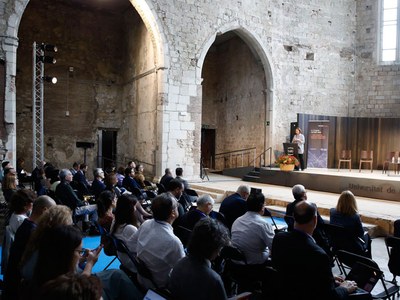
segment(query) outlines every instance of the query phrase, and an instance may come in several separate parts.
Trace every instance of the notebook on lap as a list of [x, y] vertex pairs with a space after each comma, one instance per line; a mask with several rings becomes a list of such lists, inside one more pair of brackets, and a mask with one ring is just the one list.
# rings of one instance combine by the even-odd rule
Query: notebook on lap
[[370, 293], [373, 289], [379, 280], [381, 276], [382, 272], [371, 267], [365, 264], [358, 262], [356, 262], [351, 270], [347, 276], [346, 280], [356, 281], [358, 288], [355, 293]]

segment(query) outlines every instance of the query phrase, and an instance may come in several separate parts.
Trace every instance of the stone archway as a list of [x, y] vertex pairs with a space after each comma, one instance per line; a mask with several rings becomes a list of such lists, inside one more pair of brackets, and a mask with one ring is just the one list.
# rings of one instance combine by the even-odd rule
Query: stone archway
[[[257, 148], [257, 156], [261, 154], [272, 145], [273, 127], [273, 82], [271, 66], [265, 50], [262, 43], [248, 30], [239, 24], [229, 24], [211, 37], [205, 44], [198, 63], [198, 74], [203, 80], [203, 106], [202, 119], [203, 131], [215, 128], [216, 142], [216, 152], [219, 153], [253, 147]], [[254, 158], [254, 153], [244, 159], [251, 162]], [[222, 168], [239, 166], [223, 163]], [[212, 69], [214, 65], [218, 76]], [[263, 158], [261, 162], [268, 163], [270, 158], [265, 162]], [[242, 62], [245, 66], [239, 66]], [[217, 169], [221, 168], [214, 165]]]
[[[163, 111], [158, 104], [163, 95], [166, 74], [165, 70], [169, 68], [168, 49], [166, 39], [163, 32], [163, 28], [159, 22], [159, 18], [155, 18], [155, 11], [148, 0], [129, 0], [133, 7], [140, 16], [150, 35], [152, 44], [154, 65], [151, 69], [154, 75], [154, 84], [152, 84], [152, 95], [154, 95], [155, 106], [157, 109], [154, 117], [155, 123], [154, 130], [155, 140], [154, 144], [158, 145], [163, 142], [162, 135], [162, 129]], [[14, 11], [8, 17], [8, 26], [7, 31], [8, 35], [2, 39], [2, 47], [5, 54], [7, 64], [6, 69], [6, 86], [5, 105], [6, 109], [5, 114], [6, 122], [9, 124], [8, 129], [8, 138], [6, 146], [9, 150], [7, 158], [13, 160], [15, 165], [17, 142], [15, 126], [16, 122], [16, 95], [15, 80], [17, 69], [18, 32], [21, 20], [29, 1], [14, 1]], [[153, 171], [160, 174], [162, 158], [160, 151], [152, 155], [152, 162], [155, 167]]]

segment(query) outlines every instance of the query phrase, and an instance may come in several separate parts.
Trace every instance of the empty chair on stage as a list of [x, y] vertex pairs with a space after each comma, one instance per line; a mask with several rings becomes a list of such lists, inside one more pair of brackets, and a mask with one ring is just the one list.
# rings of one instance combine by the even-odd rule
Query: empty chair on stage
[[383, 168], [382, 173], [386, 173], [386, 171], [390, 169], [390, 163], [396, 163], [394, 166], [394, 170], [396, 173], [398, 164], [397, 166], [397, 164], [399, 155], [399, 152], [395, 151], [390, 151], [392, 152], [387, 152], [387, 154], [385, 159], [383, 162]]
[[340, 153], [338, 165], [338, 172], [340, 169], [342, 161], [343, 162], [348, 164], [349, 171], [351, 171], [351, 164], [352, 166], [351, 157], [351, 150], [342, 150]]
[[361, 172], [361, 168], [363, 163], [368, 163], [370, 164], [371, 174], [373, 171], [373, 150], [362, 150], [360, 156], [359, 168], [359, 172]]

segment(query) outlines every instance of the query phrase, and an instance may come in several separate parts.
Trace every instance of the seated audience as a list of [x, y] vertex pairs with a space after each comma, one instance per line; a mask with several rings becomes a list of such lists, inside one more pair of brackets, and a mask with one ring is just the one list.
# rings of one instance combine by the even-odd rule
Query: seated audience
[[53, 198], [56, 199], [56, 197], [55, 192], [57, 187], [60, 182], [59, 174], [60, 170], [58, 169], [53, 169], [50, 173], [50, 186], [48, 191], [48, 195]]
[[112, 191], [106, 190], [102, 192], [101, 192], [97, 199], [97, 205], [98, 221], [99, 225], [103, 227], [108, 233], [114, 220], [114, 216], [113, 211], [115, 209], [116, 205], [117, 199], [116, 195]]
[[169, 281], [169, 288], [174, 299], [179, 300], [189, 299], [194, 300], [209, 300], [214, 299], [216, 300], [227, 299], [227, 297], [222, 279], [211, 267], [211, 263], [218, 255], [220, 250], [225, 246], [229, 244], [229, 235], [226, 227], [217, 221], [209, 218], [204, 218], [198, 221], [193, 230], [188, 246], [188, 256], [181, 259], [174, 267], [171, 273], [171, 277]]
[[56, 205], [54, 200], [47, 196], [44, 195], [37, 198], [33, 203], [33, 207], [31, 215], [23, 221], [16, 232], [14, 241], [11, 246], [6, 272], [4, 278], [5, 286], [2, 295], [3, 299], [18, 299], [18, 285], [21, 280], [21, 277], [19, 269], [19, 265], [31, 235], [36, 228], [38, 220], [43, 214], [46, 211], [51, 207]]
[[322, 248], [315, 243], [312, 235], [317, 223], [317, 209], [315, 205], [305, 201], [301, 201], [294, 206], [294, 230], [290, 232], [284, 232], [276, 234], [272, 245], [272, 263], [275, 269], [277, 270], [284, 288], [284, 293], [287, 299], [309, 300], [336, 299], [347, 299], [348, 295], [356, 290], [357, 286], [355, 282], [351, 281], [342, 281], [332, 275], [331, 264], [330, 258]]
[[144, 189], [146, 186], [144, 182], [145, 181], [145, 177], [143, 172], [144, 170], [144, 168], [142, 164], [138, 164], [135, 169], [135, 173], [134, 178], [140, 187], [140, 188]]
[[125, 169], [125, 177], [123, 180], [123, 187], [125, 188], [132, 193], [133, 193], [134, 189], [136, 188], [142, 191], [143, 192], [141, 187], [134, 178], [135, 174], [135, 170], [132, 168], [129, 167]]
[[233, 245], [240, 249], [244, 254], [246, 258], [246, 262], [250, 265], [265, 265], [269, 256], [274, 236], [274, 231], [272, 227], [263, 217], [265, 205], [265, 196], [261, 193], [251, 193], [246, 202], [247, 206], [247, 212], [242, 216], [236, 219], [233, 224], [231, 232]]
[[123, 180], [125, 177], [124, 175], [125, 169], [122, 165], [121, 167], [119, 167], [116, 174], [118, 182], [117, 185], [120, 188], [124, 187], [123, 186]]
[[75, 163], [74, 161], [73, 166], [70, 170], [70, 171], [73, 176], [79, 171], [80, 166], [76, 161]]
[[[115, 220], [112, 226], [111, 233], [114, 236], [118, 239], [122, 240], [130, 251], [135, 255], [136, 249], [136, 240], [135, 236], [138, 230], [138, 223], [135, 215], [137, 200], [135, 196], [126, 194], [121, 196], [118, 200], [117, 205], [115, 212]], [[119, 253], [118, 257], [119, 257], [123, 266], [132, 272], [137, 273], [136, 269], [132, 262], [129, 258], [127, 254], [123, 253]]]
[[13, 172], [8, 172], [4, 177], [2, 188], [4, 199], [7, 203], [10, 203], [11, 198], [13, 194], [17, 191], [18, 181], [16, 174], [12, 173]]
[[[307, 192], [304, 186], [300, 184], [296, 184], [292, 189], [292, 193], [295, 200], [287, 205], [286, 210], [285, 220], [288, 225], [288, 231], [292, 231], [294, 227], [294, 223], [293, 214], [294, 208], [297, 203], [304, 200], [307, 200]], [[313, 232], [313, 237], [318, 245], [323, 248], [328, 255], [332, 257], [329, 243], [324, 227], [324, 221], [317, 210], [317, 226]]]
[[197, 222], [202, 219], [208, 217], [213, 208], [214, 203], [214, 199], [209, 195], [207, 194], [203, 194], [205, 195], [200, 196], [198, 200], [197, 201], [197, 207], [194, 209], [188, 211], [182, 218], [182, 220], [181, 225], [186, 228], [192, 230]]
[[179, 167], [177, 168], [176, 168], [175, 172], [176, 176], [175, 179], [176, 179], [183, 183], [185, 191], [187, 189], [189, 189], [189, 185], [187, 181], [182, 177], [183, 175], [183, 169]]
[[[163, 288], [167, 287], [170, 272], [173, 267], [181, 258], [185, 256], [183, 246], [180, 240], [174, 235], [172, 225], [179, 214], [177, 209], [178, 205], [176, 199], [166, 192], [153, 199], [152, 204], [153, 215], [154, 219], [148, 220], [141, 225], [135, 237], [137, 246], [136, 250], [137, 256], [147, 267], [150, 271], [153, 278], [158, 288]], [[138, 275], [139, 282], [146, 288], [153, 287], [150, 281]]]
[[106, 186], [103, 182], [105, 175], [104, 177], [104, 172], [102, 168], [96, 168], [93, 172], [94, 176], [94, 180], [93, 180], [91, 188], [92, 192], [95, 197], [96, 200], [100, 194], [104, 189], [105, 191]]
[[59, 276], [54, 279], [47, 282], [43, 285], [39, 294], [41, 300], [55, 300], [53, 299], [62, 300], [103, 300], [102, 296], [103, 290], [102, 285], [100, 279], [95, 276], [87, 276], [71, 272], [71, 273], [64, 274]]
[[220, 207], [219, 212], [223, 214], [226, 220], [226, 224], [227, 224], [229, 229], [231, 229], [233, 222], [239, 217], [246, 213], [247, 209], [246, 202], [247, 199], [250, 194], [250, 187], [247, 185], [240, 185], [235, 193], [225, 198], [222, 202]]
[[161, 178], [159, 183], [163, 185], [165, 189], [168, 185], [171, 180], [173, 179], [171, 170], [168, 168], [166, 168], [165, 171], [165, 173]]
[[23, 189], [24, 190], [19, 190], [12, 196], [10, 204], [10, 209], [12, 213], [9, 221], [10, 231], [14, 236], [18, 228], [28, 216], [32, 210], [33, 202], [35, 201], [36, 197], [35, 193], [31, 190]]
[[361, 220], [358, 210], [356, 200], [354, 195], [351, 191], [347, 190], [342, 192], [338, 200], [336, 208], [330, 208], [330, 224], [336, 225], [344, 227], [348, 233], [354, 237], [354, 239], [347, 239], [344, 242], [343, 240], [344, 250], [369, 257], [371, 259], [371, 240], [367, 232], [364, 231]]
[[177, 219], [174, 223], [174, 226], [179, 225], [181, 225], [182, 218], [186, 211], [188, 211], [190, 207], [190, 205], [182, 196], [184, 188], [183, 183], [178, 180], [174, 179], [169, 182], [167, 189], [167, 193], [174, 197], [178, 202], [178, 209], [179, 215]]
[[6, 169], [12, 168], [11, 162], [10, 162], [6, 160], [1, 163], [1, 165], [2, 167], [0, 171], [0, 178], [2, 183], [3, 183], [4, 177], [6, 173]]

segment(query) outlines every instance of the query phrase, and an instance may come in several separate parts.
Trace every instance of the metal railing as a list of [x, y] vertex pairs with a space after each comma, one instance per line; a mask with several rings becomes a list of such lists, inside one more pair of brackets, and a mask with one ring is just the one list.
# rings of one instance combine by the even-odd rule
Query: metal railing
[[242, 149], [221, 153], [215, 154], [215, 163], [214, 170], [222, 170], [228, 168], [236, 168], [240, 167], [251, 166], [252, 163], [255, 168], [256, 152], [256, 147], [251, 148]]
[[[268, 148], [257, 156], [254, 160], [255, 161], [250, 163], [254, 163], [255, 167], [256, 165], [261, 168], [261, 167], [266, 166], [270, 166], [268, 167], [272, 168], [272, 163], [271, 165], [272, 157], [272, 147], [270, 147]], [[269, 153], [269, 164], [266, 164], [266, 155], [268, 151]], [[256, 162], [259, 161], [259, 162], [257, 165]]]

